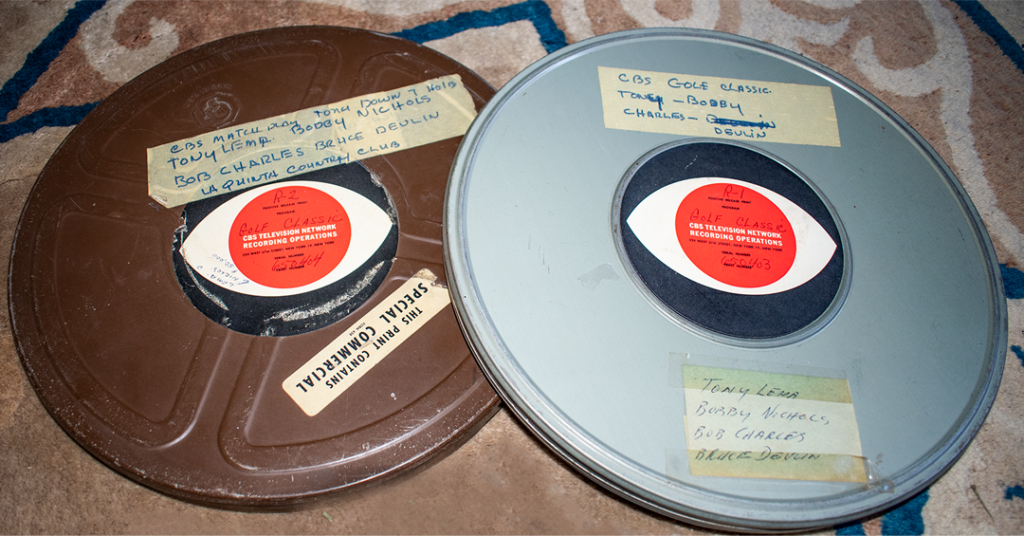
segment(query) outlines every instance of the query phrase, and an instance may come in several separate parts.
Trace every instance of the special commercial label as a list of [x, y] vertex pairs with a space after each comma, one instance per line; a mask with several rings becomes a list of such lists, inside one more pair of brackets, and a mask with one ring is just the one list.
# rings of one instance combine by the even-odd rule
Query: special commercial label
[[315, 416], [397, 348], [408, 340], [432, 318], [450, 304], [449, 290], [438, 284], [435, 274], [424, 268], [407, 281], [398, 289], [353, 324], [352, 328], [338, 337], [282, 382], [282, 388], [308, 416]]

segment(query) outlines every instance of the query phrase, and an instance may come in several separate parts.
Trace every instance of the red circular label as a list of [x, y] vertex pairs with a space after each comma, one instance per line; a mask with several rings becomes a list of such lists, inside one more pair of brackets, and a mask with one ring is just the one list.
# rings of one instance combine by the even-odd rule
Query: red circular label
[[229, 251], [235, 265], [249, 279], [264, 286], [276, 288], [296, 288], [314, 283], [332, 271], [343, 260], [351, 241], [351, 222], [344, 208], [335, 198], [320, 190], [304, 186], [282, 186], [259, 195], [243, 207], [232, 223], [229, 238]]
[[780, 208], [766, 197], [753, 189], [730, 183], [715, 183], [695, 189], [684, 198], [677, 209], [675, 221], [677, 238], [685, 254], [698, 269], [721, 283], [743, 288], [758, 288], [774, 283], [783, 277], [792, 267], [796, 253], [796, 241], [788, 219]]

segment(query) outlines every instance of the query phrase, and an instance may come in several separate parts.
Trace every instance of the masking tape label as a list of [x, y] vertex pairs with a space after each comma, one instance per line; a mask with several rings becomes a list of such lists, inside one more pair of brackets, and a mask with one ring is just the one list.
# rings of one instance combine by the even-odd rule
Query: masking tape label
[[692, 475], [852, 482], [866, 482], [858, 429], [848, 383], [845, 379], [806, 376], [683, 365], [683, 381], [686, 410], [685, 422], [689, 467]]
[[605, 67], [598, 67], [605, 126], [613, 129], [731, 139], [741, 141], [758, 141], [839, 147], [840, 141], [831, 87], [722, 78]]
[[424, 268], [359, 320], [347, 331], [338, 337], [281, 383], [284, 390], [308, 416], [315, 416], [398, 347], [405, 342], [433, 317], [451, 303], [448, 290], [437, 283], [436, 275]]
[[456, 74], [397, 89], [370, 94], [258, 121], [233, 126], [198, 136], [148, 149], [149, 195], [164, 206], [171, 207], [259, 185], [322, 168], [382, 155], [463, 135], [477, 114], [472, 98]]

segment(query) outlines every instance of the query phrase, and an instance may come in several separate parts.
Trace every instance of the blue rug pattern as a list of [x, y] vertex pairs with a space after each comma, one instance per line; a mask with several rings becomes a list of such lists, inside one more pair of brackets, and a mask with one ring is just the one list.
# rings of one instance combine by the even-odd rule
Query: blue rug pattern
[[[460, 13], [447, 19], [431, 22], [397, 32], [393, 34], [419, 43], [446, 38], [467, 30], [499, 26], [513, 22], [528, 21], [534, 26], [546, 51], [551, 53], [567, 45], [566, 35], [557, 26], [548, 5], [541, 0], [528, 0], [489, 11], [476, 11]], [[66, 14], [64, 18], [27, 57], [21, 69], [0, 88], [0, 122], [6, 121], [10, 113], [16, 109], [20, 100], [78, 33], [81, 25], [106, 4], [106, 0], [79, 0]], [[100, 102], [41, 109], [12, 122], [0, 124], [0, 144], [45, 127], [73, 126], [82, 120]], [[999, 48], [1024, 73], [1024, 49], [979, 2], [971, 0], [954, 0], [955, 4], [983, 31], [991, 37]], [[881, 529], [883, 535], [922, 535], [925, 529], [922, 512], [930, 494], [925, 490], [912, 499], [882, 516]], [[1000, 265], [1006, 298], [1012, 300], [1024, 299], [1024, 272], [1017, 268]], [[864, 528], [860, 522], [837, 527], [836, 535], [864, 535]], [[1005, 486], [1005, 500], [1024, 499], [1024, 485]], [[1010, 348], [1024, 367], [1024, 349], [1015, 345]]]
[[[557, 26], [548, 5], [540, 0], [528, 0], [523, 2], [488, 11], [476, 11], [460, 13], [448, 19], [428, 23], [392, 34], [420, 43], [449, 37], [466, 30], [500, 26], [511, 22], [528, 21], [534, 26], [546, 51], [550, 53], [567, 45], [566, 36]], [[28, 55], [22, 68], [0, 88], [0, 121], [5, 121], [10, 112], [16, 108], [20, 99], [33, 85], [77, 33], [81, 25], [106, 4], [106, 0], [79, 0], [67, 13], [63, 21], [49, 33], [39, 46]], [[41, 109], [11, 123], [0, 124], [0, 144], [19, 136], [34, 132], [44, 127], [75, 126], [100, 102], [83, 105]]]

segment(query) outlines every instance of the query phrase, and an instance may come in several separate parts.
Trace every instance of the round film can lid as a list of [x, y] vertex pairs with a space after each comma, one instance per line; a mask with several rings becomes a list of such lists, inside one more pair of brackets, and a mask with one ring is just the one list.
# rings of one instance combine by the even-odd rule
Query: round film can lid
[[[345, 131], [356, 110], [322, 109], [323, 121], [301, 123], [284, 114], [458, 75], [474, 108], [481, 108], [494, 91], [484, 80], [447, 57], [409, 41], [362, 30], [328, 27], [296, 27], [253, 32], [213, 42], [173, 57], [118, 89], [82, 121], [48, 162], [29, 197], [15, 237], [10, 282], [12, 325], [27, 375], [47, 410], [75, 441], [112, 469], [171, 496], [217, 507], [282, 506], [402, 473], [458, 445], [488, 420], [499, 400], [479, 371], [457, 325], [445, 281], [441, 230], [443, 190], [461, 135], [386, 154], [335, 165], [344, 151], [327, 152], [295, 173], [269, 165], [319, 148], [280, 142], [287, 133], [328, 125], [337, 134], [320, 148], [356, 143], [372, 134]], [[168, 164], [185, 169], [192, 160], [221, 158], [212, 172], [179, 174], [174, 183], [222, 194], [166, 209], [147, 193], [147, 150], [213, 132], [215, 138], [172, 146]], [[367, 114], [415, 104], [381, 98]], [[250, 158], [233, 158], [241, 150], [278, 144], [274, 151]]]
[[770, 531], [814, 529], [861, 518], [905, 500], [940, 476], [962, 453], [984, 419], [998, 388], [1007, 338], [1006, 315], [996, 258], [980, 218], [952, 172], [918, 134], [881, 102], [845, 78], [799, 55], [750, 39], [709, 31], [652, 29], [605, 35], [559, 50], [517, 75], [485, 108], [463, 140], [448, 184], [445, 253], [456, 309], [479, 363], [506, 402], [536, 435], [581, 472], [620, 495], [664, 515], [721, 530]]

